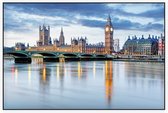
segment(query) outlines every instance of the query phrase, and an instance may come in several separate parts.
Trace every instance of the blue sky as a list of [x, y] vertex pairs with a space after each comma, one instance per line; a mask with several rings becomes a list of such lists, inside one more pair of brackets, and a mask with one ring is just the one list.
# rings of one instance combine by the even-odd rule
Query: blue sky
[[48, 4], [43, 4], [37, 3], [39, 4], [4, 4], [4, 46], [9, 46], [7, 47], [13, 46], [17, 42], [29, 43], [31, 46], [36, 45], [36, 42], [39, 38], [39, 25], [44, 25], [42, 24], [50, 25], [51, 29], [51, 39], [58, 38], [60, 34], [61, 27], [63, 27], [65, 39], [66, 43], [70, 44], [71, 37], [87, 37], [89, 43], [93, 43], [104, 42], [104, 27], [109, 13], [111, 17], [114, 30], [114, 39], [119, 38], [120, 42], [120, 49], [122, 47], [128, 36], [128, 35], [132, 36], [137, 35], [137, 37], [141, 37], [142, 34], [147, 38], [149, 34], [154, 35], [159, 35], [164, 32], [164, 4], [153, 3], [145, 3], [147, 4], [141, 3], [135, 4], [117, 3], [110, 3], [88, 4], [55, 4], [54, 3]]

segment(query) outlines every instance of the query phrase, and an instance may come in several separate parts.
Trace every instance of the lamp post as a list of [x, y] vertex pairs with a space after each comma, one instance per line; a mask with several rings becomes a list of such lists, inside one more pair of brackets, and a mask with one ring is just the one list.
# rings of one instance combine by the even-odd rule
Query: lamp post
[[94, 49], [93, 54], [95, 54], [95, 50]]

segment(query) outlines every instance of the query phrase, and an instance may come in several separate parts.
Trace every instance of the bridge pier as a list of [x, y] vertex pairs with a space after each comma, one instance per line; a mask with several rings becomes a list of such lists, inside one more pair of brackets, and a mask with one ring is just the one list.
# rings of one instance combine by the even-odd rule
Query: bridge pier
[[59, 58], [43, 58], [43, 62], [59, 62]]
[[32, 59], [31, 61], [31, 58], [15, 58], [15, 63], [31, 63]]

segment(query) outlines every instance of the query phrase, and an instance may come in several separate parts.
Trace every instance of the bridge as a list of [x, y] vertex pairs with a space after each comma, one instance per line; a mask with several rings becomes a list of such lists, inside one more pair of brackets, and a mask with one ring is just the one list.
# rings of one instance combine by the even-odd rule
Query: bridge
[[7, 54], [12, 55], [15, 60], [15, 63], [31, 63], [33, 55], [38, 54], [42, 55], [43, 61], [44, 62], [57, 62], [62, 61], [60, 62], [69, 61], [85, 61], [102, 60], [111, 60], [115, 57], [111, 55], [99, 54], [95, 54], [79, 53], [73, 53], [63, 52], [59, 52], [43, 51], [14, 51], [12, 52], [7, 52], [3, 54]]

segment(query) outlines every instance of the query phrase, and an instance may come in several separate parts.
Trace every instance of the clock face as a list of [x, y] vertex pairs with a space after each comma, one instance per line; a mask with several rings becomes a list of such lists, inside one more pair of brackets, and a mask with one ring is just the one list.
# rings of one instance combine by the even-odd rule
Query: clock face
[[105, 31], [107, 31], [105, 32], [109, 31], [109, 27], [106, 27]]
[[113, 28], [110, 28], [110, 31], [113, 31]]

